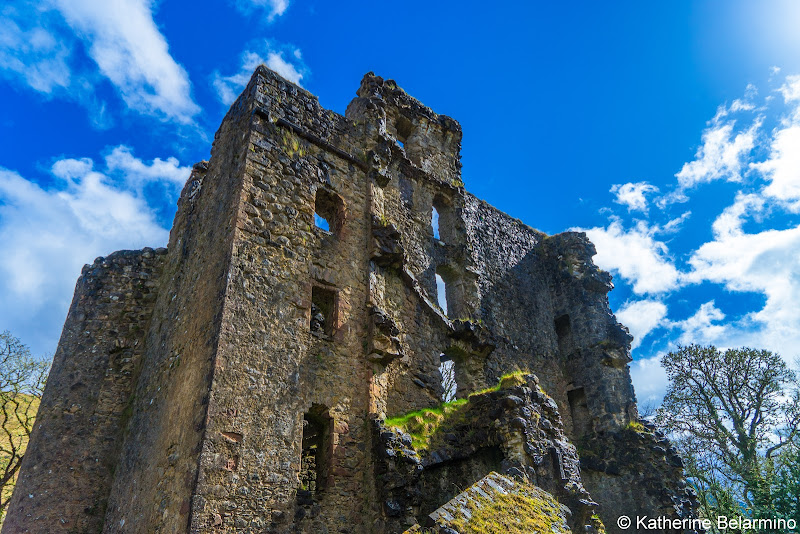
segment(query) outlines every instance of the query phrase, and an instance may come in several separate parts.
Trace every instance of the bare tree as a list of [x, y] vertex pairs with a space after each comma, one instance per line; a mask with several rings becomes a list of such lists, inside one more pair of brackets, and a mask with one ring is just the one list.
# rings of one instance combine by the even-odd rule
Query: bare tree
[[668, 430], [686, 457], [688, 474], [695, 480], [703, 506], [709, 511], [728, 513], [732, 511], [755, 513], [770, 506], [770, 478], [775, 458], [782, 449], [798, 441], [800, 437], [800, 392], [797, 377], [780, 356], [769, 351], [746, 348], [721, 351], [712, 346], [706, 347], [690, 345], [664, 355], [662, 363], [671, 382], [657, 417], [657, 423]]
[[32, 357], [29, 349], [7, 331], [0, 334], [0, 522], [4, 516], [29, 439], [49, 368], [49, 361]]

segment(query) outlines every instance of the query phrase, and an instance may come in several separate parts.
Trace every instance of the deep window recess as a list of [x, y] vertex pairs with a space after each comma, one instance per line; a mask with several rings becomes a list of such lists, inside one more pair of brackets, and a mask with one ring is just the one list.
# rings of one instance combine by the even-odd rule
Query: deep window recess
[[555, 329], [557, 337], [559, 350], [564, 352], [568, 349], [571, 338], [571, 325], [569, 315], [565, 314], [555, 318]]
[[332, 448], [331, 436], [332, 420], [326, 408], [318, 405], [313, 405], [309, 412], [304, 414], [303, 425], [302, 448], [300, 472], [300, 489], [318, 495], [325, 490], [329, 476]]
[[413, 125], [411, 121], [406, 118], [401, 116], [397, 119], [396, 126], [396, 138], [400, 146], [404, 147], [412, 133], [413, 129]]
[[568, 391], [568, 399], [572, 421], [573, 434], [575, 438], [583, 435], [589, 430], [590, 424], [590, 415], [584, 388], [578, 388]]
[[439, 370], [441, 375], [442, 393], [442, 401], [449, 402], [456, 399], [457, 386], [455, 372], [455, 362], [443, 353], [440, 356], [440, 363]]
[[340, 197], [324, 188], [319, 188], [316, 193], [315, 202], [314, 225], [323, 230], [336, 233], [342, 227], [343, 203]]
[[310, 330], [312, 334], [322, 337], [332, 336], [334, 331], [336, 296], [335, 291], [318, 286], [312, 286], [312, 298], [310, 324]]

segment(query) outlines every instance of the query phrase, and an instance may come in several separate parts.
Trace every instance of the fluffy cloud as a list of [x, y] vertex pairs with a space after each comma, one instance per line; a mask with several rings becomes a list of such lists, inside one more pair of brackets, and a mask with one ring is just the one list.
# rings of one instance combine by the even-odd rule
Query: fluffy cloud
[[87, 107], [96, 126], [106, 126], [105, 107], [96, 96], [96, 85], [104, 76], [115, 87], [128, 107], [140, 113], [188, 125], [199, 109], [191, 97], [191, 86], [186, 72], [170, 55], [166, 41], [153, 20], [153, 3], [149, 0], [111, 0], [104, 2], [89, 0], [48, 0], [40, 3], [21, 2], [17, 5], [4, 7], [0, 12], [0, 71], [5, 76], [16, 80], [49, 97], [65, 98], [80, 102]]
[[687, 189], [699, 184], [721, 179], [729, 181], [741, 181], [746, 158], [754, 146], [757, 132], [760, 127], [760, 121], [756, 121], [749, 129], [738, 133], [734, 133], [735, 121], [722, 122], [714, 119], [711, 126], [702, 133], [702, 144], [696, 154], [696, 159], [683, 165], [682, 169], [676, 175], [680, 189]]
[[53, 23], [51, 14], [41, 7], [31, 5], [21, 4], [17, 6], [8, 5], [0, 9], [0, 69], [6, 77], [17, 78], [36, 91], [49, 95], [59, 90], [68, 88], [73, 83], [71, 70], [68, 63], [71, 52], [71, 46], [57, 38], [45, 27]]
[[159, 31], [153, 19], [153, 2], [146, 0], [110, 0], [103, 2], [88, 0], [52, 0], [73, 30], [85, 41], [90, 55], [104, 75], [114, 84], [129, 107], [142, 113], [155, 115], [182, 123], [190, 123], [193, 116], [200, 110], [190, 95], [190, 83], [186, 72], [169, 54], [167, 41]]
[[599, 267], [619, 275], [631, 284], [635, 294], [657, 294], [675, 289], [679, 286], [680, 274], [669, 257], [669, 250], [664, 242], [656, 240], [654, 236], [659, 229], [658, 227], [650, 227], [641, 220], [633, 228], [625, 229], [620, 220], [614, 218], [606, 228], [598, 227], [583, 230], [595, 245], [598, 252], [594, 260]]
[[269, 41], [265, 41], [258, 46], [258, 51], [248, 50], [243, 53], [241, 59], [241, 65], [239, 71], [229, 76], [223, 76], [217, 71], [212, 76], [212, 84], [216, 91], [221, 102], [226, 105], [230, 105], [247, 84], [256, 67], [263, 64], [291, 82], [299, 85], [303, 77], [309, 72], [303, 61], [301, 53], [299, 49], [289, 46], [278, 47]]
[[666, 391], [668, 384], [666, 373], [660, 364], [661, 354], [649, 358], [641, 359], [636, 361], [631, 364], [630, 369], [631, 376], [640, 408], [649, 405], [656, 404], [660, 404]]
[[57, 336], [70, 302], [75, 281], [83, 265], [115, 250], [166, 245], [169, 232], [158, 222], [154, 208], [135, 189], [143, 178], [154, 181], [160, 176], [171, 190], [177, 190], [177, 175], [188, 178], [188, 168], [178, 166], [174, 158], [146, 163], [133, 157], [129, 149], [118, 146], [106, 160], [111, 162], [104, 170], [98, 170], [91, 159], [63, 159], [55, 162], [51, 169], [53, 187], [43, 187], [10, 170], [0, 168], [0, 239], [5, 249], [0, 257], [0, 323], [12, 331], [38, 352], [54, 349], [57, 339], [45, 336]]
[[679, 329], [680, 333], [679, 343], [686, 345], [694, 343], [697, 344], [718, 344], [726, 331], [726, 326], [718, 323], [725, 319], [725, 314], [715, 306], [715, 302], [712, 300], [701, 305], [699, 309], [693, 315], [686, 319], [681, 321], [673, 322], [672, 326]]
[[615, 314], [618, 320], [623, 324], [628, 327], [634, 338], [632, 345], [632, 350], [640, 345], [642, 341], [649, 333], [662, 324], [667, 315], [667, 308], [665, 304], [659, 301], [647, 299], [649, 300], [627, 301]]
[[635, 183], [617, 184], [612, 186], [610, 191], [616, 195], [615, 202], [627, 206], [628, 211], [636, 211], [647, 212], [647, 200], [645, 195], [649, 193], [657, 192], [658, 188], [646, 182], [639, 182]]
[[708, 340], [714, 332], [726, 346], [744, 345], [759, 346], [780, 352], [790, 359], [800, 353], [797, 348], [800, 338], [800, 308], [796, 305], [800, 298], [800, 226], [784, 229], [766, 229], [751, 233], [742, 230], [748, 215], [758, 212], [764, 205], [764, 199], [756, 195], [740, 195], [734, 204], [725, 210], [714, 223], [714, 240], [704, 244], [695, 251], [689, 260], [692, 270], [686, 277], [695, 282], [708, 281], [721, 284], [729, 291], [759, 293], [765, 295], [767, 301], [762, 309], [750, 313], [737, 325], [730, 325], [730, 332], [724, 335], [720, 330], [706, 330]]
[[272, 21], [279, 16], [284, 14], [287, 9], [288, 9], [290, 2], [289, 0], [238, 0], [236, 5], [244, 14], [250, 14], [257, 10], [265, 13], [268, 21]]
[[795, 212], [800, 212], [800, 149], [800, 125], [793, 125], [776, 132], [771, 142], [769, 159], [763, 162], [755, 164], [752, 167], [761, 172], [769, 179], [770, 183], [764, 190], [764, 194], [779, 201], [785, 202], [788, 208]]

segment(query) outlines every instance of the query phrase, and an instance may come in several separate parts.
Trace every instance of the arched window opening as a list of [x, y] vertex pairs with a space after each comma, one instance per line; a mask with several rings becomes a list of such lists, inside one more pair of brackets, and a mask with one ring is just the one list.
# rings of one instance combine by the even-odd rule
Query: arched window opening
[[440, 239], [439, 226], [439, 212], [434, 205], [432, 208], [432, 213], [431, 224], [433, 232], [434, 239]]

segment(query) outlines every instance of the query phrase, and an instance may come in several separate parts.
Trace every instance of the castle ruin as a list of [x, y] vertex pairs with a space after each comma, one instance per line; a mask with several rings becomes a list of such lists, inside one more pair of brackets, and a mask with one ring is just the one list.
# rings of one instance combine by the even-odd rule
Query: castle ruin
[[[514, 510], [532, 520], [550, 514], [554, 532], [628, 532], [616, 524], [621, 514], [693, 518], [696, 499], [684, 478], [681, 460], [664, 436], [639, 420], [629, 370], [631, 337], [608, 308], [611, 277], [593, 264], [594, 247], [581, 232], [544, 235], [466, 192], [460, 177], [461, 126], [453, 119], [434, 113], [390, 81], [367, 73], [344, 116], [322, 108], [312, 94], [260, 66], [216, 133], [209, 161], [196, 164], [181, 194], [167, 249], [116, 252], [83, 268], [2, 533], [345, 533], [468, 532], [470, 515], [502, 518], [499, 502], [510, 495], [551, 507]], [[408, 412], [437, 406], [455, 396], [424, 443], [391, 422]]]

